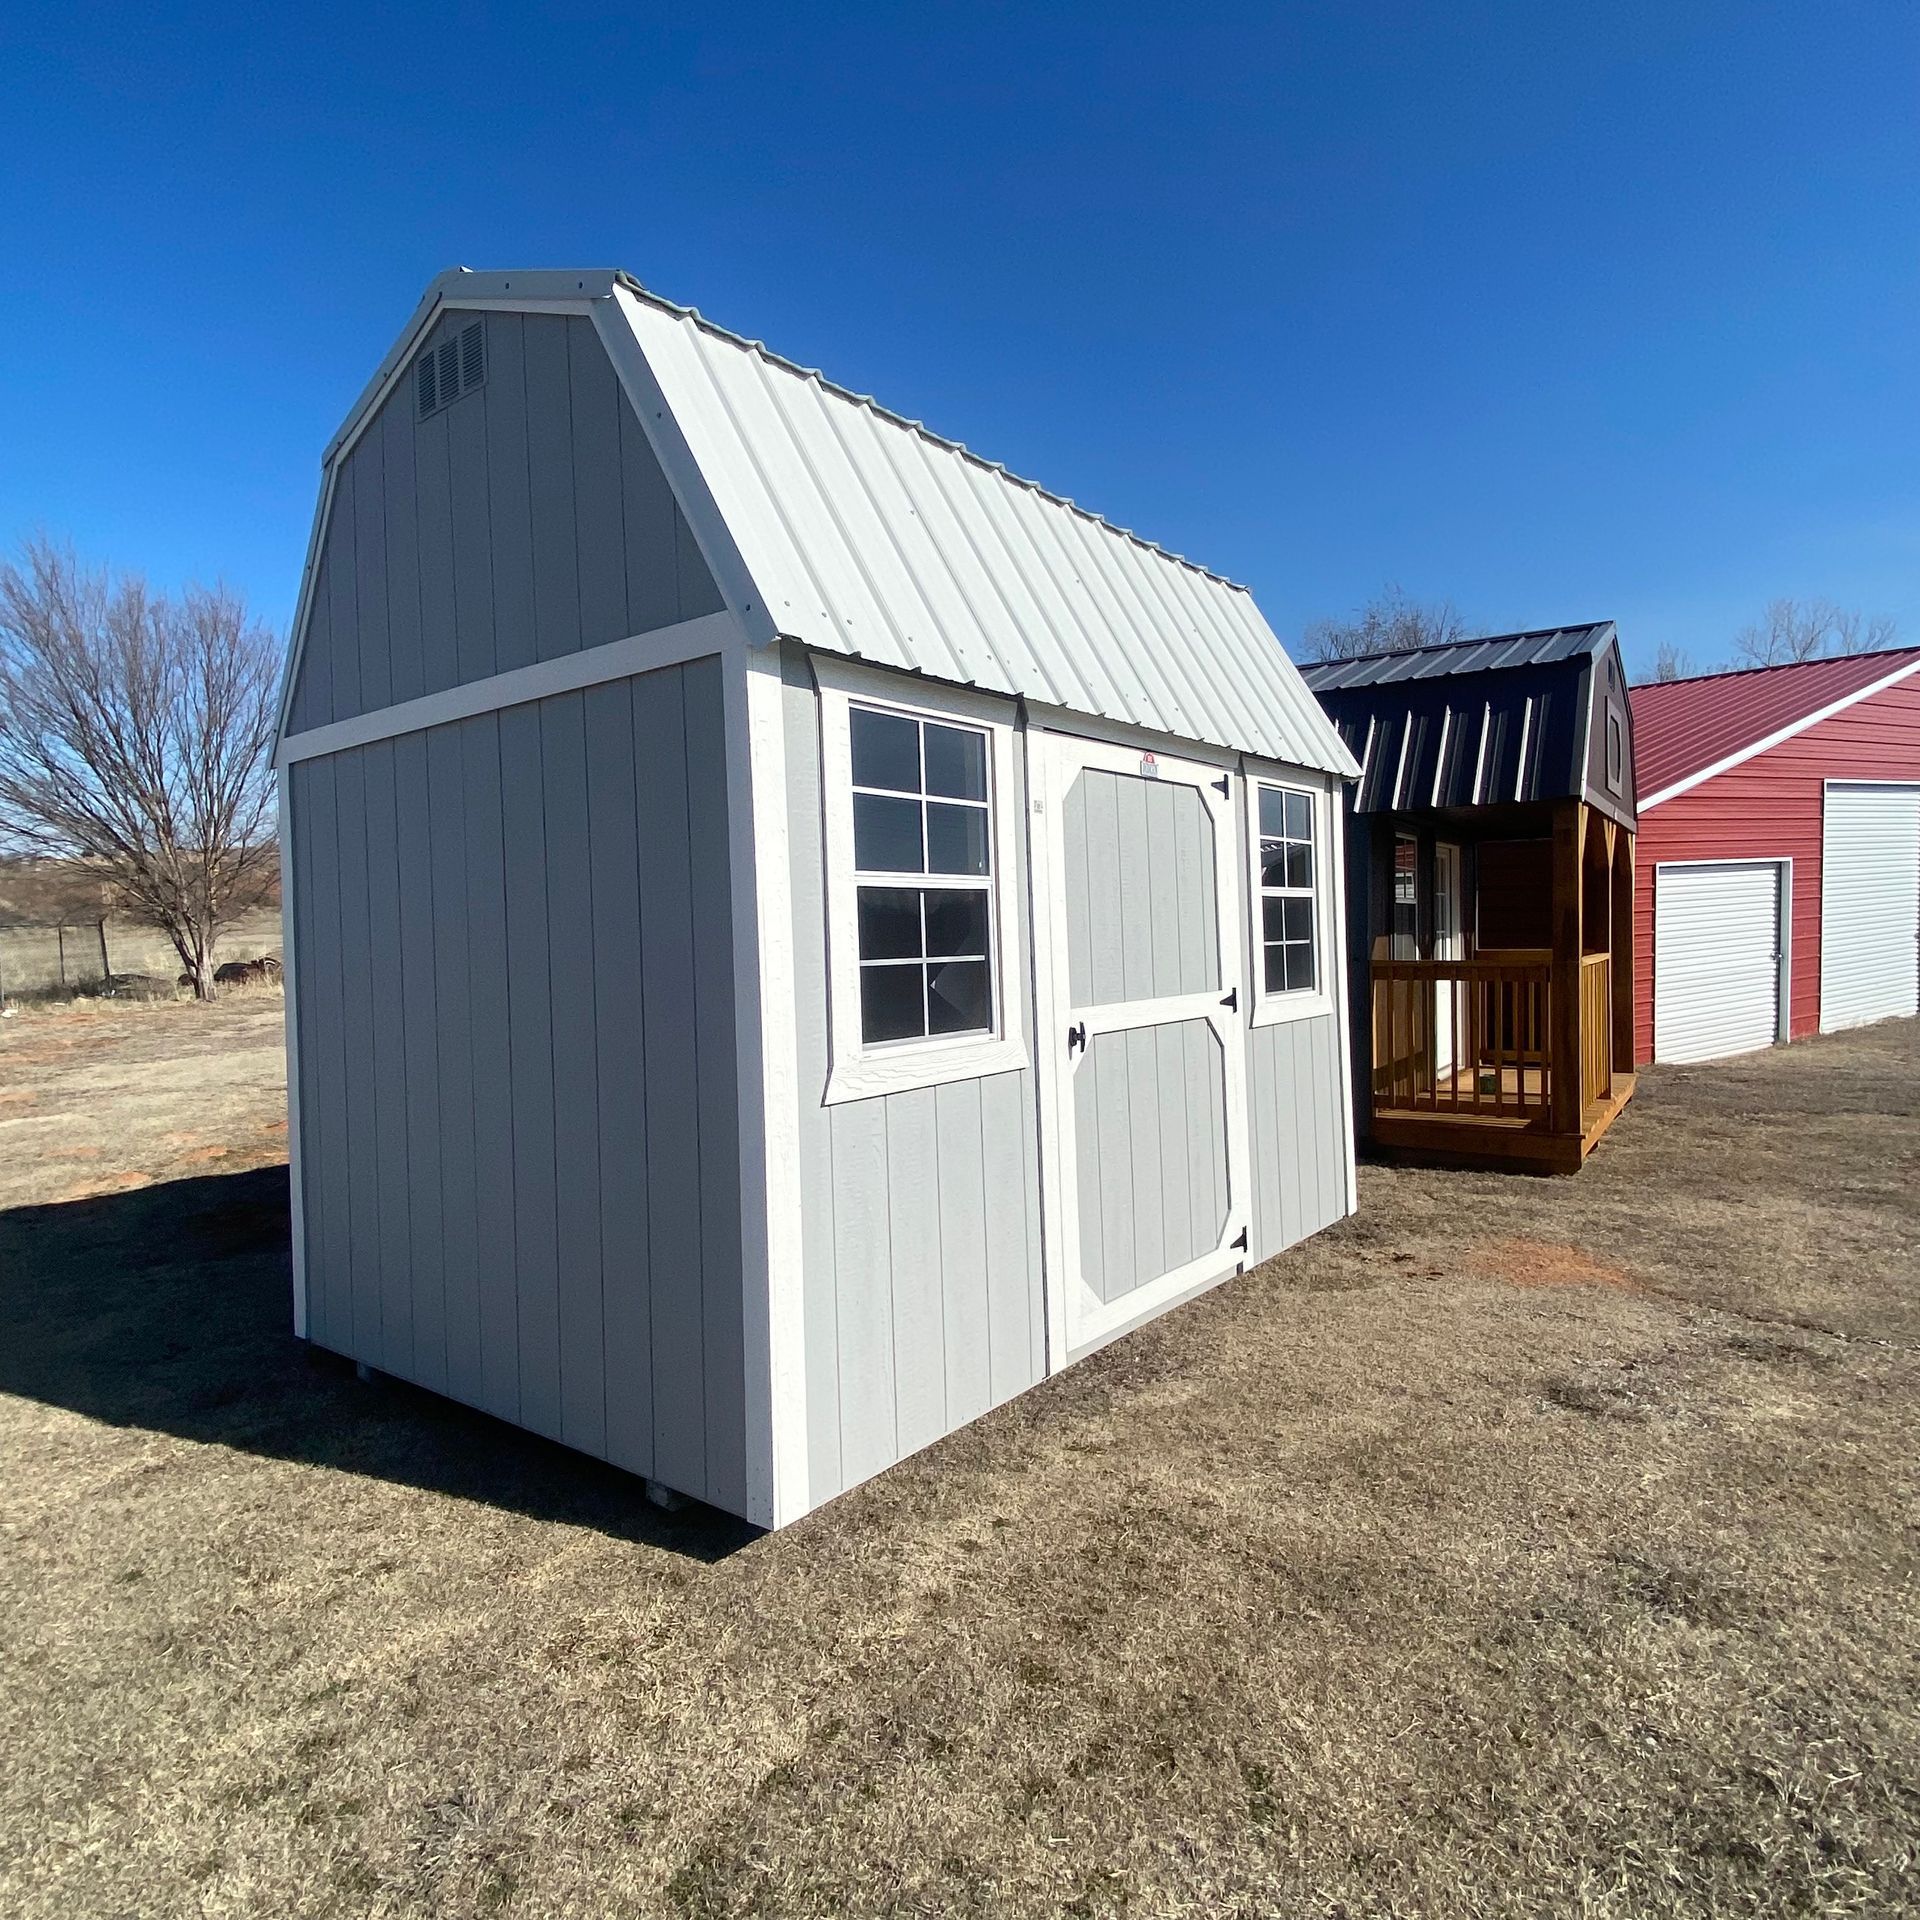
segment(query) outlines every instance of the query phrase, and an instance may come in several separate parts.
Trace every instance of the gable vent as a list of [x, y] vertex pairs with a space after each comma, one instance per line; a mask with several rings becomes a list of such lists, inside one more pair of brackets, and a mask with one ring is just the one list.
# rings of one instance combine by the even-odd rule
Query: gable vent
[[422, 422], [485, 382], [484, 322], [475, 321], [437, 345], [421, 352], [415, 364], [416, 419]]

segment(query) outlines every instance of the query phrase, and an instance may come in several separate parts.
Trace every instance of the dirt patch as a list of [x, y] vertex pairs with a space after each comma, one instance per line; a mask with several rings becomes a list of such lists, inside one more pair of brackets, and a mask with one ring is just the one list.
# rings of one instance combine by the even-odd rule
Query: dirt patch
[[1511, 1285], [1524, 1288], [1599, 1286], [1632, 1293], [1646, 1293], [1645, 1284], [1621, 1268], [1607, 1263], [1571, 1245], [1521, 1238], [1510, 1238], [1487, 1243], [1475, 1250], [1473, 1263]]
[[[0, 1022], [0, 1185], [0, 1206], [121, 1191], [195, 1167], [270, 1163], [286, 1157], [283, 1005], [277, 992], [234, 994], [211, 1003], [82, 1001]], [[50, 1182], [46, 1176], [56, 1167], [70, 1178]], [[94, 1169], [79, 1184], [79, 1161]]]

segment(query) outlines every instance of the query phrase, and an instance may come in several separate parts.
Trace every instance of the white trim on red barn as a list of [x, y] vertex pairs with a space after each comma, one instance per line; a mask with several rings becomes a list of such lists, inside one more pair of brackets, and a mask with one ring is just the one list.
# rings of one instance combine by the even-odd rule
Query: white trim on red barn
[[1738, 749], [1714, 763], [1676, 781], [1653, 795], [1639, 800], [1638, 811], [1642, 815], [1666, 801], [1683, 794], [1729, 770], [1780, 745], [1824, 721], [1920, 672], [1920, 659], [1908, 661], [1895, 670]]

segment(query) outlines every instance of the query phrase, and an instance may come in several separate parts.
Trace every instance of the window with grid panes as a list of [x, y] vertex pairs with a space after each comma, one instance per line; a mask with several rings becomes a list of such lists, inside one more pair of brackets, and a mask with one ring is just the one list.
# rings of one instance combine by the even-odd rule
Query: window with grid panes
[[856, 703], [849, 708], [854, 868], [862, 1040], [867, 1046], [990, 1032], [994, 1025], [992, 811], [986, 731]]
[[1260, 906], [1264, 990], [1269, 994], [1313, 991], [1318, 985], [1315, 828], [1315, 794], [1262, 782], [1258, 791]]

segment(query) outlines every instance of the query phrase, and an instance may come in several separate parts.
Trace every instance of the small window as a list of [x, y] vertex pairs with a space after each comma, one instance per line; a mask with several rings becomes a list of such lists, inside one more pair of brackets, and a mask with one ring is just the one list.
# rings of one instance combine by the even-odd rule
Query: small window
[[978, 730], [857, 704], [848, 712], [862, 1040], [868, 1046], [992, 1031], [994, 1026], [992, 857], [987, 734]]
[[1261, 783], [1258, 792], [1260, 926], [1264, 990], [1270, 995], [1316, 992], [1319, 986], [1316, 851], [1316, 796], [1310, 792]]
[[1616, 794], [1623, 790], [1625, 769], [1625, 738], [1623, 722], [1618, 711], [1610, 709], [1607, 715], [1607, 783]]

